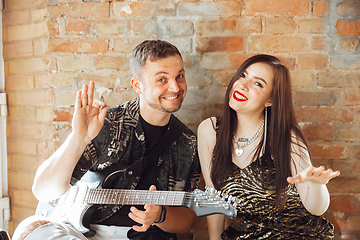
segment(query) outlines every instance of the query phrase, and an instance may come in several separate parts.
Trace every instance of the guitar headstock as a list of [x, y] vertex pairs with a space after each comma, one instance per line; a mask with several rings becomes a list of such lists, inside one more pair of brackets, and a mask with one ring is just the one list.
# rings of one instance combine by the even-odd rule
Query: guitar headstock
[[198, 189], [194, 190], [189, 197], [185, 197], [184, 201], [185, 203], [184, 205], [194, 210], [198, 217], [205, 216], [215, 214], [223, 214], [228, 217], [235, 218], [237, 214], [236, 207], [237, 203], [236, 199], [230, 196], [221, 196], [220, 192], [216, 191], [217, 190], [207, 187], [205, 192]]

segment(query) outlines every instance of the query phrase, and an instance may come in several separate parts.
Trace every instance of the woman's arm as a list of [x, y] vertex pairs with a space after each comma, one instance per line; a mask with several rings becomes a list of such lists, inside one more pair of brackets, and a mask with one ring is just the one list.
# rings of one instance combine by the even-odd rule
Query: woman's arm
[[292, 156], [294, 160], [292, 166], [292, 176], [287, 179], [289, 183], [295, 183], [297, 189], [300, 195], [303, 204], [307, 210], [311, 213], [315, 215], [321, 215], [326, 212], [330, 203], [330, 198], [328, 190], [326, 185], [330, 179], [337, 177], [340, 173], [339, 171], [333, 172], [332, 169], [325, 170], [324, 166], [316, 167], [312, 166], [309, 154], [308, 153], [307, 148], [303, 148], [305, 145], [298, 146], [295, 144], [293, 144], [292, 149], [294, 152]]
[[[211, 166], [212, 154], [216, 141], [216, 133], [212, 124], [216, 121], [214, 117], [213, 118], [209, 118], [205, 120], [199, 125], [198, 130], [198, 150], [201, 168], [202, 174], [206, 185], [211, 187], [215, 187], [214, 186], [211, 180], [210, 174]], [[224, 215], [220, 214], [216, 214], [207, 216], [208, 229], [209, 235], [209, 240], [217, 240], [221, 239], [221, 235], [224, 230], [225, 219]]]

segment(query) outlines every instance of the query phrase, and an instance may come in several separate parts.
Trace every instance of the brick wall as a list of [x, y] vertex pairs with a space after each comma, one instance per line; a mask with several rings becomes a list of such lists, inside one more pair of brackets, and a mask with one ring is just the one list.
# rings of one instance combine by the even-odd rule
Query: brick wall
[[[8, 146], [9, 193], [11, 198], [11, 233], [24, 217], [33, 215], [37, 202], [30, 190], [36, 169], [64, 140], [70, 131], [74, 97], [83, 84], [93, 80], [96, 84], [96, 97], [105, 101], [111, 106], [130, 99], [136, 96], [129, 83], [131, 77], [128, 60], [132, 48], [145, 39], [164, 39], [178, 46], [184, 57], [189, 90], [182, 108], [176, 115], [194, 130], [204, 118], [221, 113], [222, 103], [226, 86], [234, 72], [247, 57], [259, 53], [273, 54], [279, 57], [291, 71], [294, 99], [297, 117], [309, 141], [315, 165], [324, 164], [328, 167], [341, 171], [341, 176], [327, 184], [331, 194], [331, 205], [325, 216], [335, 224], [336, 239], [360, 239], [360, 47], [360, 2], [356, 0], [238, 0], [231, 1], [201, 0], [170, 1], [160, 0], [127, 1], [91, 0], [5, 0], [5, 8], [3, 12], [3, 36], [6, 90], [8, 94], [9, 110], [7, 138]], [[182, 239], [207, 239], [206, 222], [203, 217], [195, 224], [191, 233], [183, 235]]]

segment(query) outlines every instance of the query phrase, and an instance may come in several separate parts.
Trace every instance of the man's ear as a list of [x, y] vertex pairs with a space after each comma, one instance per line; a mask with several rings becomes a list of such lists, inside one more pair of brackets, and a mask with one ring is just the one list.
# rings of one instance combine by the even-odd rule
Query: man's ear
[[143, 93], [142, 92], [140, 86], [141, 85], [140, 81], [136, 78], [132, 78], [131, 80], [131, 84], [134, 90], [139, 94]]

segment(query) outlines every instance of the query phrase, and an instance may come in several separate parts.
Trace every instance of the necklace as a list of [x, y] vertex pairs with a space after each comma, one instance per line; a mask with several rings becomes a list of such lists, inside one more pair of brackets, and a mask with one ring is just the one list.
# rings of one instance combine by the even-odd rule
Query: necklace
[[244, 151], [243, 148], [244, 148], [251, 144], [259, 135], [263, 128], [265, 120], [265, 118], [264, 118], [260, 126], [252, 138], [242, 145], [239, 144], [239, 140], [237, 140], [234, 133], [233, 132], [234, 143], [236, 144], [237, 148], [235, 149], [235, 153], [237, 156], [241, 156], [242, 155]]

